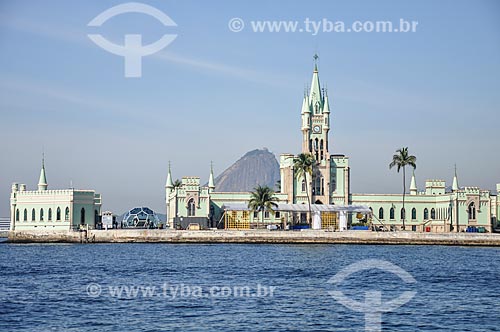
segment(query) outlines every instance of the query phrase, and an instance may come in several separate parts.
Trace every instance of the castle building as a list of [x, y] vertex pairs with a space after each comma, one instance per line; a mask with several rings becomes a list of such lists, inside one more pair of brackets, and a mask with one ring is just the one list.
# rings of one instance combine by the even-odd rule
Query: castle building
[[[367, 219], [377, 228], [389, 230], [401, 230], [405, 224], [405, 230], [425, 232], [460, 232], [468, 230], [491, 231], [499, 219], [500, 201], [497, 195], [477, 187], [459, 187], [456, 171], [453, 179], [452, 188], [447, 192], [445, 180], [426, 180], [425, 190], [419, 191], [416, 185], [415, 173], [412, 175], [409, 193], [406, 196], [403, 208], [403, 194], [361, 194], [351, 193], [350, 186], [351, 174], [348, 157], [341, 154], [331, 154], [332, 144], [328, 141], [331, 128], [331, 103], [327, 91], [321, 88], [317, 64], [315, 64], [310, 89], [304, 93], [301, 111], [301, 132], [302, 140], [301, 153], [310, 153], [316, 161], [312, 176], [307, 175], [306, 179], [297, 176], [293, 166], [296, 155], [290, 154], [280, 154], [281, 191], [275, 194], [281, 206], [307, 204], [309, 196], [316, 207], [323, 206], [323, 210], [334, 210], [333, 206], [367, 206], [371, 211]], [[249, 212], [247, 207], [251, 194], [247, 192], [228, 193], [224, 192], [217, 192], [212, 168], [209, 177], [208, 186], [200, 186], [200, 177], [183, 177], [181, 186], [174, 186], [169, 168], [166, 186], [166, 199], [167, 217], [171, 225], [180, 225], [179, 220], [182, 219], [184, 225], [194, 222], [204, 221], [206, 227], [220, 227], [223, 219], [226, 227], [231, 228], [231, 221], [238, 220], [248, 222], [260, 221], [258, 214]], [[278, 223], [291, 216], [283, 214], [279, 207], [275, 213], [265, 212], [263, 223]], [[307, 213], [301, 212], [299, 221], [303, 222], [307, 221]], [[500, 192], [500, 184], [497, 184], [497, 192]], [[322, 213], [322, 217], [328, 216]]]
[[42, 160], [42, 166], [37, 190], [26, 190], [26, 184], [13, 183], [11, 191], [10, 202], [10, 231], [35, 230], [73, 230], [82, 227], [80, 226], [94, 228], [100, 219], [101, 213], [101, 196], [92, 190], [60, 189], [48, 189], [48, 186], [44, 162]]

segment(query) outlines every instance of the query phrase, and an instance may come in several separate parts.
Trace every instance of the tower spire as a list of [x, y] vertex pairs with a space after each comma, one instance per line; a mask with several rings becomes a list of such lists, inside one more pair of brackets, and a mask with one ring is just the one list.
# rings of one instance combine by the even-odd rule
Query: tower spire
[[320, 110], [322, 108], [323, 104], [323, 99], [322, 97], [320, 84], [318, 72], [317, 61], [319, 57], [316, 53], [313, 57], [315, 63], [312, 80], [309, 98], [309, 100], [314, 111], [314, 113], [316, 113], [316, 109]]
[[417, 195], [417, 189], [415, 177], [415, 173], [413, 169], [412, 179], [411, 177], [410, 191], [410, 195]]
[[171, 164], [169, 160], [168, 173], [167, 177], [166, 186], [164, 187], [171, 189], [174, 187], [173, 185], [171, 173]]
[[454, 192], [459, 190], [458, 182], [457, 169], [456, 165], [455, 163], [454, 170], [454, 175], [452, 187], [452, 191]]
[[210, 175], [209, 178], [208, 185], [209, 189], [215, 189], [214, 179], [213, 170], [213, 161], [211, 161]]
[[45, 169], [44, 160], [44, 153], [42, 153], [42, 168], [41, 168], [39, 180], [38, 185], [38, 189], [39, 191], [43, 191], [47, 190], [48, 185], [47, 182]]

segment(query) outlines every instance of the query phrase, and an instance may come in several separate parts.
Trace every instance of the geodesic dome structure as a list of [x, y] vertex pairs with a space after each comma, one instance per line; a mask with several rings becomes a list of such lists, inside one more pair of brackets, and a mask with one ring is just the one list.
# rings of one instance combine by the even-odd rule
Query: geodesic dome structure
[[122, 228], [156, 228], [160, 225], [160, 220], [156, 213], [152, 210], [147, 207], [136, 207], [127, 212], [124, 217], [122, 221]]

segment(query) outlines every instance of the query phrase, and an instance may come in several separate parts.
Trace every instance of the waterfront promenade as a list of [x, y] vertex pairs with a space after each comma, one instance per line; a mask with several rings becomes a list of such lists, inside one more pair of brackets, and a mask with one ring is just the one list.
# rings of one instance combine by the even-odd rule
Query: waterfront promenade
[[119, 230], [91, 230], [87, 232], [69, 231], [10, 231], [8, 243], [49, 243], [54, 242], [77, 243], [262, 243], [323, 244], [327, 243], [338, 244], [381, 244], [404, 245], [449, 245], [472, 246], [500, 246], [500, 234], [488, 233], [484, 234], [472, 233], [420, 233], [399, 231], [395, 232], [350, 231], [342, 232], [332, 232], [320, 230], [292, 231], [244, 230], [209, 230], [205, 231], [167, 230], [121, 229]]

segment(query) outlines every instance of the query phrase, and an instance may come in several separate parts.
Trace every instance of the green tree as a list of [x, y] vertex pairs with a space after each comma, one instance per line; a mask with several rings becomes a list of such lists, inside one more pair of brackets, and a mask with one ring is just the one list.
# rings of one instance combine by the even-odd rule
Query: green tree
[[405, 202], [406, 189], [405, 168], [407, 166], [411, 166], [414, 170], [416, 167], [416, 157], [412, 155], [409, 155], [407, 146], [397, 150], [393, 157], [392, 161], [389, 165], [389, 170], [396, 166], [398, 174], [402, 168], [403, 172], [403, 198], [402, 202], [404, 214], [403, 223], [403, 231], [405, 228], [405, 221], [406, 217]]
[[173, 184], [174, 189], [175, 188], [178, 188], [182, 186], [182, 182], [178, 179], [176, 179]]
[[264, 211], [267, 210], [273, 212], [278, 205], [277, 203], [278, 199], [275, 195], [275, 193], [270, 187], [258, 185], [259, 186], [255, 187], [253, 192], [251, 192], [251, 197], [249, 201], [248, 206], [252, 212], [259, 211], [261, 212], [262, 222], [264, 221]]
[[300, 153], [294, 160], [293, 169], [294, 167], [295, 175], [299, 180], [302, 177], [305, 183], [305, 188], [308, 201], [309, 217], [309, 224], [311, 224], [311, 218], [312, 214], [311, 207], [311, 199], [309, 195], [307, 176], [308, 173], [312, 178], [313, 169], [316, 164], [316, 162], [312, 154], [306, 153]]

